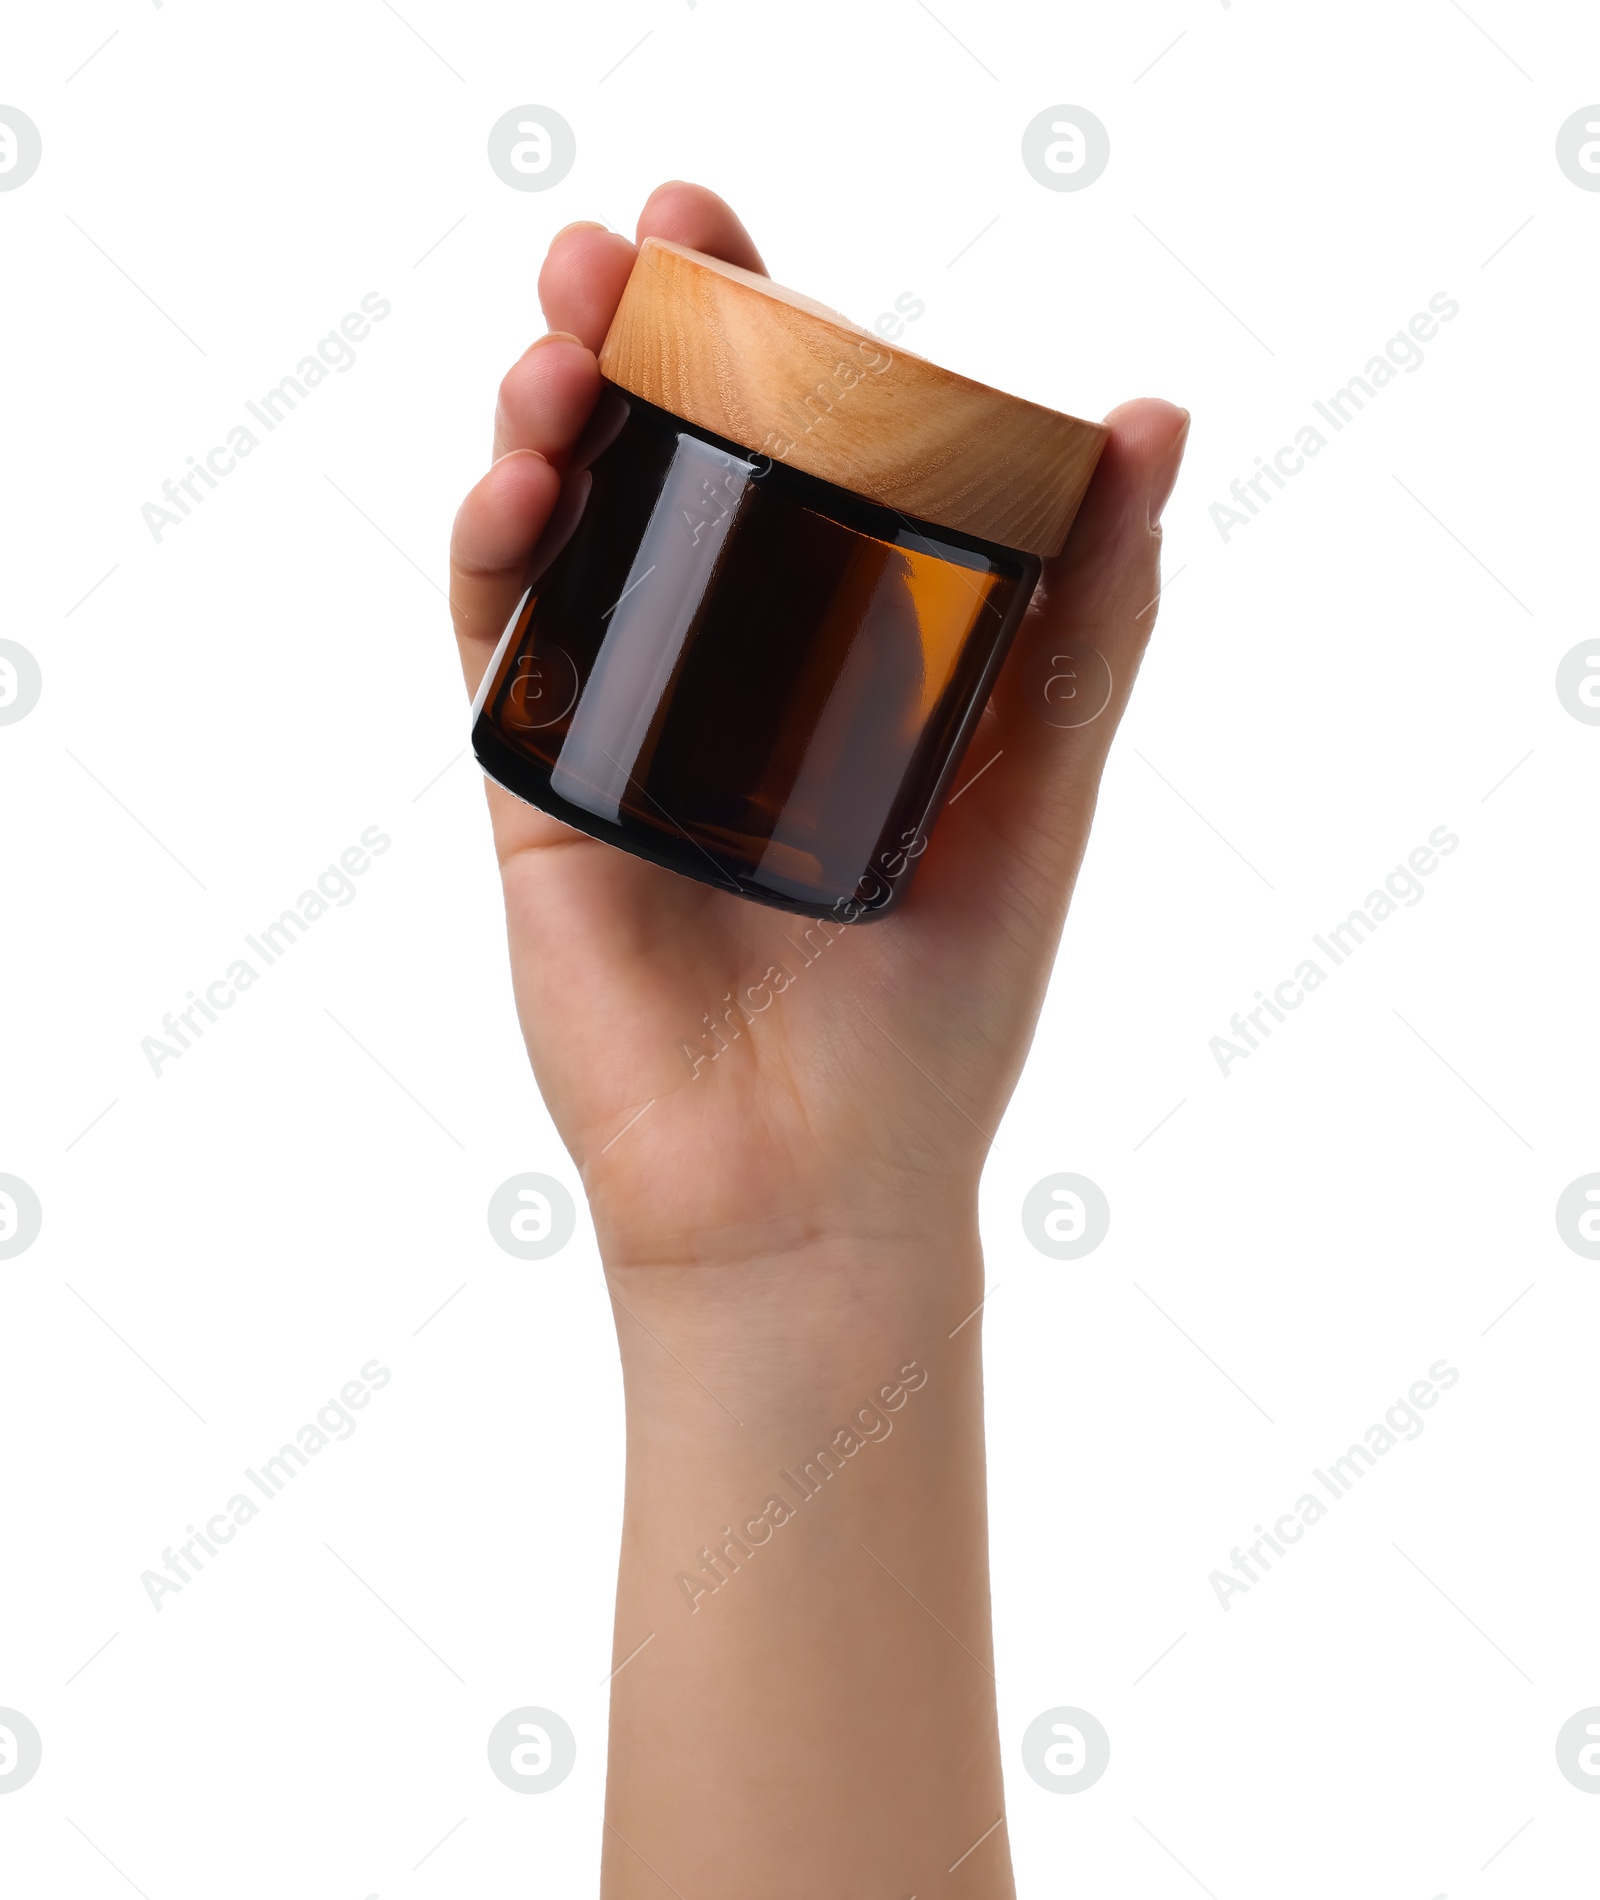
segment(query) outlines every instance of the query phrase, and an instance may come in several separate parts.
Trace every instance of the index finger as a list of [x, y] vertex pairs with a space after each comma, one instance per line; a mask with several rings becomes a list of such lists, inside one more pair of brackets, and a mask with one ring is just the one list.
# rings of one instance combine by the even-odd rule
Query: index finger
[[[566, 226], [553, 241], [539, 278], [540, 302], [551, 328], [576, 335], [598, 353], [637, 255], [635, 244], [595, 223]], [[725, 201], [705, 187], [674, 180], [655, 189], [641, 211], [636, 234], [639, 243], [651, 236], [675, 242], [765, 275], [765, 265], [740, 220]]]

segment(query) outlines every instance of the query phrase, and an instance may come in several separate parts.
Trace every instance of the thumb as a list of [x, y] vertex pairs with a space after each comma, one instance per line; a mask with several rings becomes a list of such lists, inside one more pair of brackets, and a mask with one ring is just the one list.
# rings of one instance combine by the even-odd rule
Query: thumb
[[956, 782], [992, 758], [993, 765], [949, 814], [953, 821], [1012, 840], [1066, 894], [1086, 837], [1102, 770], [1157, 615], [1160, 590], [1160, 516], [1177, 478], [1189, 429], [1189, 412], [1159, 399], [1141, 399], [1119, 406], [1106, 419], [1110, 436], [1063, 552], [1047, 565], [993, 697]]

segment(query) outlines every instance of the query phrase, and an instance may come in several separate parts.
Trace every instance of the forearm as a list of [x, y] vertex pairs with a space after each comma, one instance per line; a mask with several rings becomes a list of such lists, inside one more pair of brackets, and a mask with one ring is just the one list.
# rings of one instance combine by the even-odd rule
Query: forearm
[[951, 1900], [1007, 1900], [1014, 1892], [1003, 1825], [988, 1587], [980, 1352], [981, 1261], [972, 1220], [927, 1241], [722, 1268], [627, 1268], [611, 1273], [628, 1402], [627, 1495], [619, 1581], [603, 1889], [604, 1900], [655, 1900], [665, 1883], [696, 1900], [788, 1899], [883, 1900], [935, 1890]]

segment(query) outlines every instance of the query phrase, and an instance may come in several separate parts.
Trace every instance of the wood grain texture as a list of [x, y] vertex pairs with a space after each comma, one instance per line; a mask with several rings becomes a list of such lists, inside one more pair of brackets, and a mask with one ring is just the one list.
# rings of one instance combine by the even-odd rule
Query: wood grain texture
[[1048, 557], [1059, 551], [1108, 434], [1104, 427], [1050, 410], [950, 372], [861, 328], [825, 306], [755, 274], [664, 240], [646, 239], [599, 357], [603, 374], [620, 387], [717, 435], [919, 520]]

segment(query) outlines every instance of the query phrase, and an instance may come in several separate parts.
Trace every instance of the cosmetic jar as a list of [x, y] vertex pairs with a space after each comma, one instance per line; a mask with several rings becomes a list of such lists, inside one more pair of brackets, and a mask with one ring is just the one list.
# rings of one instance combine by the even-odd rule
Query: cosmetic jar
[[901, 900], [1045, 560], [1059, 551], [1105, 440], [1105, 430], [954, 375], [768, 279], [668, 242], [644, 242], [600, 354], [602, 397], [474, 707], [473, 750], [492, 780], [570, 826], [684, 876], [792, 912], [852, 922], [887, 915]]

